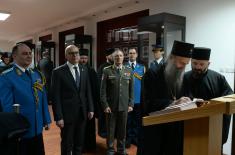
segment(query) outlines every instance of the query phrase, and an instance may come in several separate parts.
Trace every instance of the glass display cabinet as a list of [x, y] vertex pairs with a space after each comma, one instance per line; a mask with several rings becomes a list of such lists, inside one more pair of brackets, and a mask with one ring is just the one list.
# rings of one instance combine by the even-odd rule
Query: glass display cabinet
[[138, 24], [138, 33], [137, 31], [138, 39], [138, 48], [140, 60], [141, 61], [146, 65], [147, 65], [154, 59], [152, 51], [152, 45], [154, 44], [161, 45], [164, 47], [164, 51], [165, 51], [164, 57], [166, 57], [170, 54], [173, 44], [174, 40], [185, 41], [185, 35], [186, 17], [167, 13], [160, 13], [158, 14], [145, 17], [139, 19]]
[[137, 26], [131, 26], [129, 27], [124, 27], [122, 28], [109, 30], [106, 35], [106, 38], [105, 47], [113, 48], [117, 48], [123, 51], [124, 55], [124, 60], [125, 62], [128, 61], [129, 57], [128, 56], [128, 52], [130, 48], [133, 48], [137, 49], [138, 40], [137, 33]]
[[54, 67], [55, 65], [56, 57], [55, 53], [55, 49], [56, 45], [55, 42], [49, 41], [50, 42], [43, 41], [39, 41], [37, 44], [36, 48], [35, 57], [35, 62], [38, 63], [38, 61], [42, 58], [42, 54], [44, 51], [48, 51], [52, 62], [54, 63]]

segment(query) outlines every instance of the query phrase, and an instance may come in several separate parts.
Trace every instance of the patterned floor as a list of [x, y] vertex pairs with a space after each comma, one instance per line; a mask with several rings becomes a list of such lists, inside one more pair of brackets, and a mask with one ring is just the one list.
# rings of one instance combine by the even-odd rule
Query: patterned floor
[[[48, 131], [44, 131], [44, 140], [46, 155], [60, 155], [60, 132], [58, 126], [57, 128], [54, 122], [51, 125], [50, 130]], [[102, 138], [97, 135], [97, 151], [93, 153], [87, 153], [84, 155], [105, 155], [106, 146], [105, 145], [105, 139]], [[133, 145], [131, 145], [131, 148], [127, 149], [127, 151], [128, 155], [134, 155], [136, 154], [136, 150], [137, 148]], [[50, 106], [50, 112], [52, 116], [52, 111]], [[53, 121], [53, 116], [52, 119]]]

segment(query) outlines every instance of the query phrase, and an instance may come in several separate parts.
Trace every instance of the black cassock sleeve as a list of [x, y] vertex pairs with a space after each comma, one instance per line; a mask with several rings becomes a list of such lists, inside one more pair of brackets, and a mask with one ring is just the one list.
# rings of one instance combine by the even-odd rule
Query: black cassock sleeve
[[159, 73], [155, 73], [150, 70], [148, 70], [145, 74], [143, 78], [143, 85], [142, 83], [143, 89], [143, 99], [142, 114], [144, 115], [148, 115], [148, 113], [161, 110], [170, 105], [173, 101], [169, 95], [168, 91], [167, 93], [167, 88], [166, 83], [164, 79], [164, 76], [163, 69], [161, 69], [157, 72]]

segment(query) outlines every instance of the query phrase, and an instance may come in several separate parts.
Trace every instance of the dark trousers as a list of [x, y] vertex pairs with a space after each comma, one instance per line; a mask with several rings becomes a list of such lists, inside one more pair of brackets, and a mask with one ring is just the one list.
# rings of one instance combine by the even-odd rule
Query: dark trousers
[[32, 138], [22, 139], [19, 141], [19, 149], [20, 155], [45, 155], [44, 145], [43, 141], [43, 137], [42, 134], [39, 135]]
[[64, 124], [64, 128], [61, 129], [61, 155], [71, 155], [72, 152], [72, 155], [81, 155], [82, 153], [82, 148], [84, 140], [85, 130], [86, 122], [86, 118], [83, 116], [81, 108], [80, 109], [78, 116], [75, 116], [76, 118], [73, 123], [66, 123]]
[[107, 151], [107, 155], [112, 155], [115, 153], [114, 148], [114, 141], [115, 133], [116, 131], [117, 141], [117, 152], [122, 155], [124, 155], [126, 154], [125, 145], [126, 132], [127, 114], [129, 114], [125, 111], [121, 111], [119, 112], [113, 112], [109, 114], [106, 114], [107, 128], [107, 146], [108, 150]]
[[131, 145], [131, 143], [137, 145], [138, 145], [138, 138], [141, 126], [141, 115], [140, 106], [139, 104], [135, 104], [133, 110], [133, 111], [128, 113], [127, 126], [127, 131], [126, 142], [130, 143]]
[[5, 139], [1, 139], [0, 142], [0, 154], [3, 155], [19, 155], [19, 139], [17, 138], [11, 139], [3, 138]]
[[97, 150], [96, 149], [96, 131], [95, 120], [94, 116], [91, 120], [87, 120], [85, 134], [85, 139], [83, 148], [83, 152], [88, 152]]
[[102, 110], [99, 111], [98, 124], [98, 135], [102, 137], [102, 138], [106, 138], [107, 137], [107, 133], [106, 129], [107, 129], [106, 125], [105, 114]]

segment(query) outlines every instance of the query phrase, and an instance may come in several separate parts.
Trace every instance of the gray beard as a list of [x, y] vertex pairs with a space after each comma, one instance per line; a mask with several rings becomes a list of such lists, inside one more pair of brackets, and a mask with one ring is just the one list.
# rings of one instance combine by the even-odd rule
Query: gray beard
[[171, 95], [177, 96], [181, 90], [183, 81], [184, 69], [177, 69], [171, 60], [168, 60], [167, 64], [166, 65], [164, 75], [165, 73], [165, 78], [167, 85], [169, 91]]

